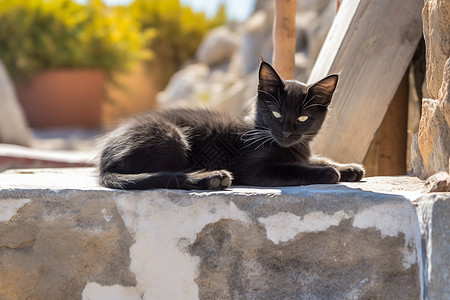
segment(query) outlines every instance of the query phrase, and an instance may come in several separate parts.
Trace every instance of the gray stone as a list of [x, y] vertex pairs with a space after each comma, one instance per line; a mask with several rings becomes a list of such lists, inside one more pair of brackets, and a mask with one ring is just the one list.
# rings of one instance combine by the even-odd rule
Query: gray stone
[[423, 274], [425, 283], [424, 290], [424, 299], [450, 299], [450, 217], [450, 193], [435, 193], [425, 195], [417, 200], [417, 209], [422, 235], [424, 266], [424, 270]]
[[196, 54], [197, 59], [200, 63], [204, 63], [210, 66], [212, 66], [229, 61], [234, 53], [238, 45], [239, 40], [239, 36], [227, 27], [223, 26], [210, 31], [199, 47]]
[[200, 98], [199, 91], [201, 84], [207, 81], [209, 77], [210, 71], [209, 67], [205, 64], [199, 64], [190, 65], [174, 74], [174, 75], [169, 82], [165, 90], [157, 95], [158, 102], [163, 105], [184, 104], [188, 104], [196, 99]]
[[272, 58], [273, 45], [272, 44], [273, 10], [261, 10], [254, 13], [242, 26], [242, 41], [240, 46], [237, 50], [237, 59], [239, 63], [239, 74], [248, 74], [253, 72], [258, 68], [260, 61], [260, 57], [261, 57], [270, 62]]
[[416, 299], [421, 296], [421, 236], [415, 209], [410, 201], [421, 196], [422, 181], [408, 177], [368, 177], [362, 182], [280, 188], [235, 187], [222, 192], [168, 190], [136, 191], [113, 190], [98, 186], [93, 168], [78, 169], [55, 169], [13, 170], [0, 173], [0, 299], [61, 299], [293, 299], [353, 299], [357, 298]]

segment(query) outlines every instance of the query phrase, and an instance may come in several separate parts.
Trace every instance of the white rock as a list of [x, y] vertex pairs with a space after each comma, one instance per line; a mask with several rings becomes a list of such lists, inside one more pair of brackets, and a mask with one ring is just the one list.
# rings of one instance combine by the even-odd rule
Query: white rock
[[237, 47], [239, 42], [239, 36], [235, 33], [225, 26], [221, 26], [223, 27], [216, 28], [210, 31], [197, 50], [196, 57], [199, 62], [212, 66], [225, 62], [229, 62]]

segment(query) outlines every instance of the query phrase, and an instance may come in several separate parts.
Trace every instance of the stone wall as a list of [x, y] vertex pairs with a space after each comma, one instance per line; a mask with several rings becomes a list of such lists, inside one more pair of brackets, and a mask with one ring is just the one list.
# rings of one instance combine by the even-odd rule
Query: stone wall
[[93, 168], [78, 169], [9, 170], [0, 174], [0, 299], [287, 299], [366, 299], [370, 298], [393, 299], [444, 299], [450, 297], [448, 289], [448, 244], [448, 218], [450, 198], [443, 193], [426, 196], [421, 195], [422, 182], [414, 177], [373, 177], [357, 183], [280, 188], [257, 188], [239, 187], [219, 192], [163, 190], [145, 191], [122, 191], [98, 187]]
[[449, 170], [450, 144], [450, 28], [450, 2], [445, 0], [425, 0], [422, 14], [424, 29], [424, 35], [426, 46], [426, 61], [427, 69], [426, 73], [427, 91], [430, 98], [422, 100], [422, 116], [420, 121], [418, 134], [413, 138], [411, 154], [411, 164], [412, 174], [421, 178], [425, 178], [437, 172]]

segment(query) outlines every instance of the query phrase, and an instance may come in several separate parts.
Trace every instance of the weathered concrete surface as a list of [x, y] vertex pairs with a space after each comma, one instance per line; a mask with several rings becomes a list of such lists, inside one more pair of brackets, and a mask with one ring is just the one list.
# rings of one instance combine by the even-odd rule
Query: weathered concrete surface
[[256, 188], [236, 187], [228, 191], [216, 192], [161, 190], [132, 192], [107, 189], [98, 186], [92, 168], [74, 169], [13, 170], [0, 173], [0, 299], [287, 299], [417, 299], [421, 297], [422, 275], [421, 238], [417, 215], [411, 200], [419, 198], [423, 183], [416, 178], [400, 177], [376, 177], [357, 183], [280, 188]]
[[450, 299], [450, 217], [450, 193], [432, 193], [423, 196], [417, 199], [418, 213], [423, 240], [424, 272], [423, 271], [425, 286], [425, 299]]

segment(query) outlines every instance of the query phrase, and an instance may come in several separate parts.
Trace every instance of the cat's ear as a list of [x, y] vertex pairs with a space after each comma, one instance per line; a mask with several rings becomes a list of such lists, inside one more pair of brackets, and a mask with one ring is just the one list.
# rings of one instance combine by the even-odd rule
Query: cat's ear
[[319, 81], [316, 83], [311, 85], [308, 89], [308, 98], [310, 99], [314, 98], [314, 103], [320, 104], [324, 106], [329, 106], [330, 102], [337, 85], [338, 79], [338, 74], [332, 74]]
[[259, 81], [258, 90], [269, 93], [273, 95], [276, 95], [280, 88], [284, 88], [284, 84], [283, 81], [273, 67], [269, 63], [262, 61], [259, 68]]

